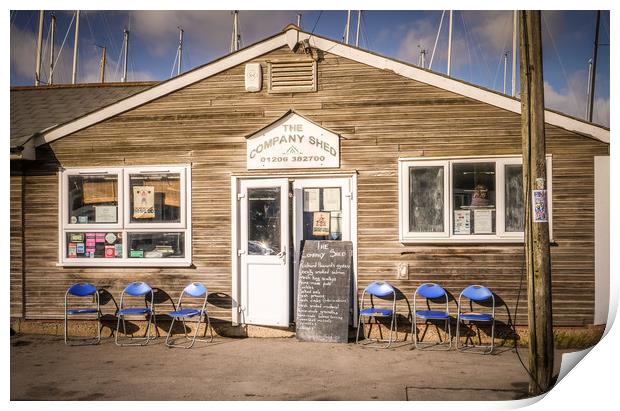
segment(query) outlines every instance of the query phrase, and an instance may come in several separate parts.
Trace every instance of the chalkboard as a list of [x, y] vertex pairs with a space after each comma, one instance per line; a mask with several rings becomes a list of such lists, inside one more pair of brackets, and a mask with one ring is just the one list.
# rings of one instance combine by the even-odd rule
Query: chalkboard
[[304, 242], [298, 276], [298, 288], [296, 330], [297, 339], [305, 341], [348, 343], [349, 310], [351, 298], [351, 282], [353, 254], [352, 241], [332, 241], [308, 240]]

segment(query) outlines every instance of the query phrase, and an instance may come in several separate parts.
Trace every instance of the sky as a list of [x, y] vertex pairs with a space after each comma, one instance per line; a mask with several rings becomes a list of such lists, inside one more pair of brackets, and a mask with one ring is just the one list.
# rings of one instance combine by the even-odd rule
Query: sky
[[[78, 83], [99, 82], [100, 45], [107, 48], [106, 81], [120, 81], [122, 74], [121, 54], [124, 28], [129, 29], [128, 81], [166, 80], [176, 73], [175, 62], [179, 37], [178, 26], [184, 29], [183, 72], [230, 53], [233, 16], [230, 11], [108, 11], [82, 10], [80, 20], [78, 55]], [[542, 11], [543, 57], [546, 107], [581, 118], [585, 117], [588, 73], [588, 60], [592, 57], [595, 29], [596, 11]], [[508, 52], [506, 90], [511, 92], [512, 11], [454, 10], [453, 21], [452, 77], [502, 92], [504, 79], [504, 54]], [[442, 10], [404, 11], [387, 11], [370, 10], [362, 12], [359, 47], [413, 64], [419, 64], [420, 50], [426, 49], [426, 68], [429, 63], [442, 14]], [[297, 22], [297, 12], [302, 14], [301, 29], [338, 41], [343, 41], [347, 10], [325, 10], [251, 11], [241, 10], [239, 14], [242, 48], [279, 32], [288, 24]], [[33, 85], [39, 11], [11, 10], [10, 15], [10, 82], [12, 86]], [[75, 21], [73, 10], [46, 10], [45, 15], [42, 80], [46, 82], [49, 77], [50, 18], [52, 11], [58, 20], [54, 45], [58, 65], [54, 71], [54, 83], [70, 83], [73, 51]], [[610, 119], [610, 20], [609, 11], [602, 11], [600, 31], [593, 122], [608, 126]], [[432, 70], [447, 73], [448, 16], [446, 12], [433, 59]], [[355, 44], [358, 12], [351, 11], [350, 43]]]

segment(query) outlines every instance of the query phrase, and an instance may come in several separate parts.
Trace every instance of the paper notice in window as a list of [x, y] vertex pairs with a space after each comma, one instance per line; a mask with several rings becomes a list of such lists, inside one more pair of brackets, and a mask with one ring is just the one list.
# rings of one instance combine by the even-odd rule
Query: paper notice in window
[[454, 234], [468, 235], [471, 234], [471, 215], [470, 210], [454, 210]]
[[341, 211], [340, 198], [340, 188], [325, 188], [323, 191], [323, 211]]
[[311, 189], [304, 189], [304, 212], [314, 212], [320, 210], [319, 197], [319, 188], [313, 188]]
[[492, 227], [492, 214], [493, 210], [474, 210], [474, 234], [489, 234], [493, 232]]
[[326, 236], [330, 234], [330, 212], [313, 212], [313, 230], [312, 232], [313, 236]]
[[100, 223], [116, 223], [116, 206], [95, 206], [95, 222]]
[[153, 186], [133, 186], [133, 218], [139, 219], [155, 218], [154, 207], [154, 191], [155, 191]]

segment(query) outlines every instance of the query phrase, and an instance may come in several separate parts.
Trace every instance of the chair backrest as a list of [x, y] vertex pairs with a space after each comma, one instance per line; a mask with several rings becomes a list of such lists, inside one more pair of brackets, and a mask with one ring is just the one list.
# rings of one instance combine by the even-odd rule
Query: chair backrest
[[207, 293], [207, 289], [202, 283], [198, 282], [194, 282], [185, 287], [185, 288], [182, 293], [189, 295], [189, 296], [197, 298], [205, 296]]
[[144, 282], [132, 282], [124, 289], [123, 293], [133, 296], [142, 296], [152, 292], [152, 288], [146, 283]]
[[93, 284], [87, 283], [76, 283], [71, 286], [67, 291], [67, 293], [77, 297], [81, 297], [93, 295], [97, 293], [97, 288]]
[[434, 283], [425, 283], [421, 285], [416, 289], [416, 293], [427, 299], [435, 299], [443, 296], [447, 296], [446, 290], [439, 285]]
[[394, 294], [395, 296], [395, 291], [393, 287], [389, 283], [385, 282], [376, 281], [371, 283], [366, 287], [364, 291], [369, 294], [373, 296], [380, 297], [385, 297]]
[[474, 301], [484, 301], [489, 299], [493, 297], [493, 295], [490, 289], [486, 287], [479, 285], [470, 285], [462, 291], [461, 295], [466, 297]]

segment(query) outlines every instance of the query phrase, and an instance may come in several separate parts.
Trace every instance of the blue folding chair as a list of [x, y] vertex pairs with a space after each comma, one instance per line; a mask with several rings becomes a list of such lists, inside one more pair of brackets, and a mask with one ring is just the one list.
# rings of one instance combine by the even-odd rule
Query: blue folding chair
[[[397, 338], [396, 298], [396, 294], [395, 290], [389, 283], [376, 281], [369, 284], [363, 291], [358, 319], [358, 329], [356, 335], [356, 345], [359, 340], [359, 334], [360, 328], [364, 336], [364, 323], [362, 320], [363, 317], [368, 317], [369, 330], [367, 339], [373, 343], [384, 342], [388, 343], [380, 348], [388, 348]], [[390, 326], [390, 334], [388, 340], [383, 339], [381, 328], [378, 318], [384, 318], [391, 317]], [[373, 297], [381, 298], [385, 299], [391, 295], [393, 299], [392, 304], [392, 308], [385, 308], [375, 307], [374, 301]], [[379, 327], [380, 334], [378, 339], [371, 340], [370, 337], [372, 329], [372, 318], [374, 318], [376, 323]], [[370, 307], [364, 308], [365, 298], [367, 293], [370, 297]], [[394, 339], [392, 339], [393, 332], [396, 334]]]
[[[456, 332], [456, 346], [457, 350], [462, 351], [469, 349], [481, 348], [484, 350], [467, 351], [470, 352], [476, 352], [480, 354], [491, 354], [494, 348], [495, 303], [494, 293], [489, 288], [479, 285], [472, 285], [467, 287], [460, 293], [458, 301], [457, 327]], [[466, 326], [466, 320], [469, 324], [469, 330], [473, 332], [473, 324], [476, 324], [477, 333], [480, 344], [474, 346], [472, 337], [466, 336], [466, 343], [459, 348], [459, 340], [460, 334], [459, 330], [461, 322]], [[486, 323], [491, 322], [491, 345], [482, 345], [481, 340], [480, 329], [478, 325], [481, 322]], [[490, 300], [492, 309], [491, 314], [482, 312], [474, 312], [473, 301], [479, 306]], [[461, 301], [462, 297], [469, 299], [470, 311], [466, 313], [462, 312], [462, 306]], [[467, 344], [467, 340], [471, 340], [471, 344]]]
[[[65, 313], [64, 318], [64, 340], [66, 345], [87, 345], [85, 344], [74, 344], [79, 341], [82, 342], [93, 341], [86, 344], [96, 344], [100, 343], [101, 337], [101, 325], [100, 318], [101, 314], [100, 310], [99, 295], [97, 288], [93, 284], [87, 283], [76, 283], [67, 289], [64, 300]], [[74, 338], [70, 341], [68, 334], [68, 326], [69, 316], [82, 315], [91, 315], [96, 313], [97, 321], [97, 338]], [[80, 298], [92, 296], [95, 303], [95, 307], [85, 308], [83, 306], [71, 308], [68, 307], [68, 296], [78, 297]]]
[[[198, 330], [205, 317], [206, 319], [205, 337], [208, 328], [210, 331], [210, 339], [198, 339], [198, 341], [209, 342], [213, 342], [213, 333], [210, 327], [210, 319], [206, 308], [208, 292], [206, 287], [202, 284], [198, 282], [194, 282], [185, 287], [179, 298], [176, 310], [168, 313], [172, 320], [168, 334], [165, 343], [168, 347], [175, 348], [191, 348], [197, 339]], [[184, 331], [185, 339], [190, 341], [189, 345], [177, 345], [172, 343], [171, 336], [175, 321], [179, 319], [182, 321]], [[201, 308], [183, 308], [183, 296], [187, 296], [194, 299], [203, 298], [203, 300]], [[185, 319], [196, 318], [195, 325], [196, 329], [194, 333], [194, 337], [190, 338], [187, 333], [186, 323]]]
[[[154, 306], [154, 294], [152, 289], [146, 282], [132, 282], [121, 292], [120, 303], [118, 311], [117, 331], [115, 337], [115, 344], [121, 346], [132, 346], [145, 345], [155, 338], [150, 336], [151, 321], [157, 328]], [[125, 316], [134, 316], [137, 315], [144, 315], [148, 317], [147, 328], [144, 337], [126, 337], [125, 340], [131, 342], [120, 342], [118, 337], [121, 320], [123, 325], [123, 333], [127, 336], [125, 320]], [[144, 297], [145, 307], [124, 307], [126, 295], [133, 297]], [[150, 293], [150, 300], [147, 299]]]
[[[449, 343], [447, 350], [452, 349], [452, 341], [450, 325], [449, 300], [447, 292], [440, 285], [433, 283], [424, 283], [417, 288], [413, 297], [413, 308], [412, 335], [414, 339], [414, 345], [416, 349], [421, 349], [444, 344], [441, 340], [439, 329], [435, 323], [439, 342], [433, 343], [422, 343], [429, 326], [432, 322], [445, 321], [444, 337], [447, 334]], [[432, 310], [430, 303], [432, 300], [436, 300], [443, 297], [445, 300], [445, 310]], [[418, 340], [417, 323], [417, 318], [424, 319], [425, 328], [420, 340]], [[418, 294], [426, 299], [427, 310], [417, 310], [417, 298]]]

